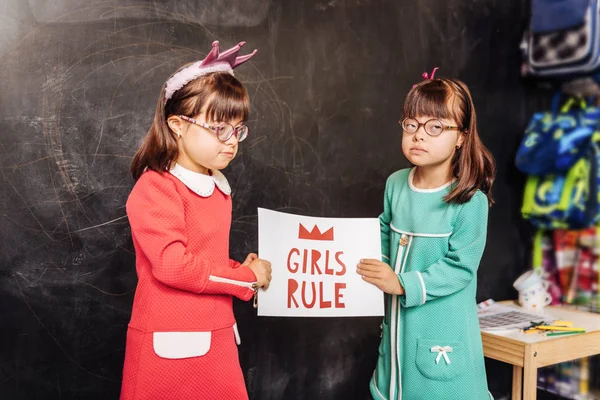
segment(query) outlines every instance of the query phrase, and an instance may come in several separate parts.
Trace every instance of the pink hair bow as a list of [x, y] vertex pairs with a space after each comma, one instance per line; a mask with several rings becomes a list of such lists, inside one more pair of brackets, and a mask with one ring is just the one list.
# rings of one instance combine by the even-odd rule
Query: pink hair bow
[[[432, 70], [431, 75], [430, 75], [426, 72], [423, 73], [422, 76], [424, 79], [425, 80], [433, 80], [436, 72], [436, 71], [440, 68], [436, 67]], [[418, 85], [416, 84], [412, 86], [414, 87], [413, 88]]]

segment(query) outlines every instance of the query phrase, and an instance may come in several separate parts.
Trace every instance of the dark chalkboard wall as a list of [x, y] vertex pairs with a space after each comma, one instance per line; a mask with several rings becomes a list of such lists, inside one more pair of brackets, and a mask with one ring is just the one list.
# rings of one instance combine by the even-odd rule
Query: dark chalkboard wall
[[[529, 11], [526, 0], [323, 0], [289, 1], [249, 0], [124, 1], [90, 0], [2, 0], [0, 10], [0, 399], [118, 399], [127, 325], [136, 284], [133, 249], [124, 205], [133, 183], [127, 171], [132, 157], [150, 124], [159, 89], [171, 72], [183, 63], [202, 58], [216, 38], [226, 48], [242, 40], [248, 41], [246, 52], [258, 47], [259, 54], [236, 72], [252, 95], [251, 138], [243, 143], [241, 155], [226, 172], [234, 190], [232, 254], [238, 260], [257, 248], [257, 206], [317, 216], [373, 217], [380, 213], [385, 179], [394, 170], [408, 166], [400, 150], [401, 132], [397, 124], [404, 95], [426, 70], [441, 66], [440, 75], [462, 78], [473, 91], [482, 138], [497, 159], [496, 205], [491, 212], [488, 243], [479, 274], [478, 300], [515, 296], [510, 283], [526, 267], [528, 232], [518, 213], [523, 179], [513, 168], [513, 155], [529, 115], [544, 103], [538, 93], [526, 93], [518, 74], [518, 42]], [[251, 399], [363, 399], [368, 397], [368, 382], [375, 363], [379, 333], [378, 319], [295, 319], [257, 318], [250, 304], [235, 303], [243, 342], [240, 355]], [[507, 394], [510, 370], [492, 363], [493, 374], [507, 379], [489, 379], [493, 393]]]

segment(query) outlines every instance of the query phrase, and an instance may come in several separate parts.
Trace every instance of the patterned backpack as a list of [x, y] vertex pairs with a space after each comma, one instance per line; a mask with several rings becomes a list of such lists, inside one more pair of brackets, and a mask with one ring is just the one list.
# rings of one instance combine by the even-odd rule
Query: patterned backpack
[[600, 0], [532, 0], [532, 15], [529, 27], [524, 35], [521, 45], [524, 61], [522, 71], [523, 75], [529, 75], [541, 77], [570, 79], [574, 77], [588, 75], [595, 75], [600, 68]]
[[547, 229], [583, 229], [597, 223], [599, 214], [599, 191], [600, 175], [599, 171], [600, 161], [600, 132], [596, 132], [592, 143], [587, 147], [586, 156], [580, 159], [564, 174], [551, 174], [540, 176], [532, 175], [528, 176], [523, 197], [522, 216], [538, 228]]
[[531, 119], [516, 155], [516, 165], [522, 172], [533, 175], [539, 175], [555, 173], [564, 173], [585, 155], [593, 134], [598, 128], [600, 121], [600, 107], [588, 106], [585, 100], [581, 99], [569, 98], [562, 108], [558, 111], [561, 96], [558, 92], [554, 97], [550, 111], [535, 113]]

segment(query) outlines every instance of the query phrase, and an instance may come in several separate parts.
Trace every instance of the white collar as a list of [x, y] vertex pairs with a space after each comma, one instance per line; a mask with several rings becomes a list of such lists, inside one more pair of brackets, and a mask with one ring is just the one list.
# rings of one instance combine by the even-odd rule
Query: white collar
[[416, 169], [416, 167], [413, 167], [410, 172], [409, 174], [408, 181], [409, 186], [413, 191], [423, 193], [432, 193], [437, 192], [446, 188], [456, 181], [456, 179], [454, 179], [436, 188], [424, 189], [417, 188], [413, 183], [413, 180]]
[[231, 195], [231, 188], [225, 176], [219, 170], [211, 170], [212, 175], [207, 175], [192, 171], [185, 168], [178, 164], [176, 164], [169, 172], [178, 179], [191, 190], [200, 196], [205, 197], [209, 197], [213, 194], [215, 186], [226, 195]]

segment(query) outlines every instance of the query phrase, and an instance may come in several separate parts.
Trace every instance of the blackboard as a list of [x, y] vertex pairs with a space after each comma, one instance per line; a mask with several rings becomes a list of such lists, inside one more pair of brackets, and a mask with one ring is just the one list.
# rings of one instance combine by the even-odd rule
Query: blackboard
[[[529, 9], [526, 0], [412, 0], [408, 1], [326, 0], [286, 1], [252, 0], [121, 1], [79, 0], [4, 0], [0, 8], [0, 207], [0, 399], [118, 399], [126, 333], [136, 282], [133, 248], [124, 205], [133, 184], [127, 168], [150, 123], [160, 87], [171, 72], [183, 63], [203, 58], [215, 38], [226, 48], [246, 39], [248, 52], [257, 47], [260, 53], [236, 72], [246, 85], [252, 98], [251, 136], [243, 145], [241, 155], [226, 172], [234, 191], [231, 255], [238, 260], [257, 248], [257, 206], [315, 216], [376, 217], [381, 211], [385, 179], [392, 171], [408, 166], [400, 150], [401, 132], [397, 123], [405, 94], [424, 72], [440, 66], [439, 75], [461, 78], [470, 86], [478, 113], [481, 136], [497, 160], [496, 205], [491, 212], [487, 247], [479, 273], [478, 300], [512, 298], [512, 280], [527, 267], [529, 232], [519, 215], [523, 178], [513, 167], [514, 154], [529, 115], [544, 104], [544, 96], [525, 87], [519, 77], [519, 40]], [[236, 302], [235, 309], [242, 337], [240, 356], [251, 399], [365, 399], [377, 354], [380, 321], [373, 318], [347, 319], [295, 319], [257, 318], [250, 304]], [[491, 391], [508, 393], [507, 383], [490, 378]], [[494, 364], [488, 372], [505, 377], [511, 371]]]

